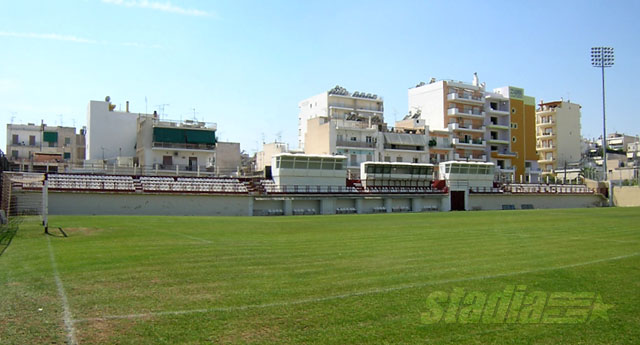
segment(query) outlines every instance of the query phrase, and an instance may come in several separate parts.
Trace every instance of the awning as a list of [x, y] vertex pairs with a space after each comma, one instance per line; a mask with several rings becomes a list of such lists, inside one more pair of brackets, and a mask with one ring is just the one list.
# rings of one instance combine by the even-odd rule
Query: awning
[[428, 145], [428, 140], [426, 135], [409, 134], [401, 133], [384, 133], [384, 142], [387, 144], [403, 145], [410, 146], [424, 146]]

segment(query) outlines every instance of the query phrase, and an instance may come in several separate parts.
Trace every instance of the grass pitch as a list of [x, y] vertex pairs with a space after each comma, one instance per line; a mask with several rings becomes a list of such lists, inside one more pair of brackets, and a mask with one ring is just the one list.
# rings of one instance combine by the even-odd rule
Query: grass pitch
[[[522, 343], [638, 344], [640, 333], [640, 208], [549, 210], [412, 214], [228, 218], [214, 217], [51, 217], [50, 225], [64, 228], [69, 238], [45, 236], [35, 220], [24, 223], [0, 261], [0, 344], [34, 344], [76, 342], [80, 344], [127, 344], [312, 343], [335, 344], [378, 343], [399, 344]], [[426, 299], [437, 290], [448, 294], [456, 288], [488, 295], [512, 285], [526, 287], [527, 291], [586, 293], [597, 293], [609, 309], [600, 317], [585, 322], [543, 323], [422, 322], [421, 315], [428, 310]]]

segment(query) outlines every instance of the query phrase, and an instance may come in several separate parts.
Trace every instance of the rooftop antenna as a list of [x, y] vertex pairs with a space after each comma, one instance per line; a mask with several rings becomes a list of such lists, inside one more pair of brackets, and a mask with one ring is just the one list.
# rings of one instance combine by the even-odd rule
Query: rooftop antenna
[[196, 114], [199, 114], [197, 113], [195, 108], [192, 108], [193, 112], [193, 120], [197, 122]]
[[282, 134], [282, 132], [280, 131], [276, 133], [277, 142], [281, 142]]
[[13, 124], [14, 120], [16, 117], [16, 112], [11, 112], [11, 124]]
[[160, 113], [161, 117], [164, 117], [165, 113], [165, 107], [167, 107], [171, 105], [169, 104], [159, 104], [161, 105], [156, 105], [157, 108]]
[[264, 146], [265, 142], [265, 135], [263, 131], [261, 134], [262, 139], [262, 143]]

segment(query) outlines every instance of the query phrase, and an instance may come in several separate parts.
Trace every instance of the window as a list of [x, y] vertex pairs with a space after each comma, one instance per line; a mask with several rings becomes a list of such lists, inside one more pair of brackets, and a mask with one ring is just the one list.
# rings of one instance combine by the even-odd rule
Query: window
[[419, 159], [418, 158], [414, 158], [413, 161], [413, 163], [418, 163], [419, 161]]
[[525, 168], [531, 168], [531, 162], [525, 162]]
[[19, 136], [17, 134], [13, 134], [12, 137], [12, 144], [14, 145], [18, 145], [19, 143]]
[[30, 135], [29, 138], [29, 145], [31, 146], [35, 146], [36, 144], [36, 139], [34, 135]]
[[517, 140], [515, 136], [512, 137], [512, 142], [515, 143], [516, 143]]
[[56, 147], [56, 142], [49, 141], [48, 143], [48, 147]]
[[396, 160], [396, 162], [403, 162], [403, 158], [400, 156], [398, 156]]
[[373, 141], [372, 142], [372, 137], [370, 136], [366, 136], [366, 142], [368, 143], [372, 143]]
[[498, 147], [493, 145], [491, 147], [491, 151], [497, 151], [498, 149]]
[[391, 162], [391, 160], [390, 156], [385, 156], [384, 158], [384, 162]]
[[355, 137], [351, 137], [350, 140], [353, 141], [357, 141], [357, 138]]
[[18, 150], [12, 150], [12, 158], [17, 159], [18, 157]]
[[71, 138], [69, 137], [65, 137], [64, 139], [64, 143], [65, 147], [66, 145], [70, 145], [71, 143]]
[[516, 108], [512, 108], [511, 111], [514, 115], [516, 112]]
[[63, 158], [66, 159], [70, 159], [71, 157], [71, 153], [69, 152], [64, 152]]

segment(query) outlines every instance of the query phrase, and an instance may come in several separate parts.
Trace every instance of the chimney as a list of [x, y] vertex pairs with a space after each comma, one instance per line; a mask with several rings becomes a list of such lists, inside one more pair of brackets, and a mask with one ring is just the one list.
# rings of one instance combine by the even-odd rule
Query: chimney
[[129, 113], [129, 101], [126, 101], [126, 112]]

